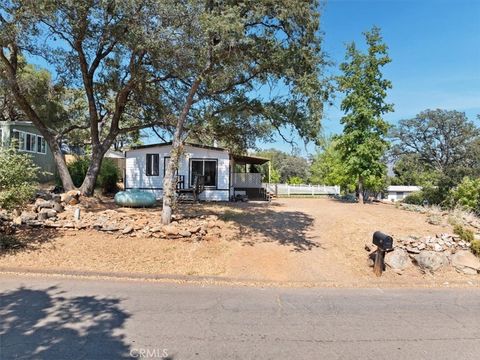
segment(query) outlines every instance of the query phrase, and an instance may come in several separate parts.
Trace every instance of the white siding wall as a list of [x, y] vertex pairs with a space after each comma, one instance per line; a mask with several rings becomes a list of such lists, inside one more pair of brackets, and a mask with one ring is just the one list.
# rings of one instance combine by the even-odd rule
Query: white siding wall
[[[393, 201], [398, 201], [403, 200], [406, 196], [410, 194], [415, 191], [405, 191], [401, 192], [393, 191], [389, 191], [387, 197], [388, 200]], [[401, 194], [402, 193], [404, 194]]]
[[[138, 188], [151, 191], [154, 193], [157, 199], [162, 199], [163, 193], [164, 157], [170, 157], [171, 145], [161, 146], [136, 149], [126, 152], [126, 188]], [[188, 187], [190, 172], [190, 159], [213, 159], [217, 160], [217, 189], [206, 189], [200, 196], [200, 200], [219, 201], [229, 201], [229, 156], [228, 151], [199, 148], [186, 145], [184, 154], [181, 158], [179, 164], [179, 170], [178, 175], [185, 175], [185, 187]], [[159, 154], [159, 176], [146, 176], [146, 154]]]

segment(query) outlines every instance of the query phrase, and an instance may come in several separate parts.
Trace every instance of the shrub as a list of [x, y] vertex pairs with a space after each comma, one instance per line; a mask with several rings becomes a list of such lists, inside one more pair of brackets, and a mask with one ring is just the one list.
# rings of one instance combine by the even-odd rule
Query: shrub
[[446, 203], [447, 203], [449, 207], [460, 207], [468, 211], [472, 211], [480, 214], [480, 179], [472, 179], [465, 177], [460, 184], [449, 192]]
[[113, 193], [118, 190], [117, 185], [119, 178], [119, 171], [116, 165], [113, 160], [107, 158], [102, 161], [102, 164], [97, 181], [97, 185], [102, 189], [103, 193]]
[[471, 230], [466, 228], [459, 224], [455, 224], [457, 225], [454, 225], [454, 233], [460, 236], [460, 239], [470, 243], [473, 241], [474, 241], [474, 232]]
[[416, 191], [406, 196], [403, 200], [404, 203], [416, 205], [423, 205], [425, 199], [422, 191]]
[[90, 162], [89, 158], [85, 156], [77, 157], [76, 157], [74, 161], [70, 162], [67, 166], [73, 182], [76, 187], [80, 187], [82, 184], [86, 175]]
[[[118, 169], [113, 160], [107, 158], [103, 158], [102, 165], [98, 175], [96, 185], [101, 188], [103, 193], [114, 193], [117, 189], [117, 184], [120, 175]], [[68, 164], [68, 169], [71, 175], [73, 183], [76, 187], [80, 187], [83, 182], [90, 164], [90, 159], [85, 156], [81, 157], [78, 157], [72, 162]]]
[[305, 183], [305, 181], [301, 178], [297, 176], [292, 176], [294, 177], [290, 177], [287, 182], [291, 185], [300, 185]]
[[40, 174], [40, 170], [33, 162], [31, 158], [28, 154], [17, 152], [14, 148], [9, 148], [0, 151], [0, 207], [7, 210], [11, 210], [25, 206], [33, 197], [37, 188], [37, 181]]
[[469, 244], [471, 244], [471, 248], [470, 246], [472, 253], [473, 253], [478, 256], [480, 256], [480, 240], [474, 240]]

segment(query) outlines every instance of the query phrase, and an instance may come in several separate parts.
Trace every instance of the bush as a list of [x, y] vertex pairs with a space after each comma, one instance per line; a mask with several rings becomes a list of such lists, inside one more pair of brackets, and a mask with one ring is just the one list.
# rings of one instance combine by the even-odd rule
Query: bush
[[38, 185], [37, 181], [40, 174], [40, 170], [33, 162], [31, 158], [28, 154], [17, 152], [13, 147], [0, 151], [0, 207], [7, 210], [11, 210], [24, 207], [33, 197], [36, 191]]
[[[98, 175], [96, 185], [101, 188], [103, 193], [114, 193], [117, 189], [117, 183], [120, 177], [118, 169], [113, 160], [107, 158], [103, 158], [102, 165]], [[83, 156], [85, 157], [78, 157], [72, 162], [68, 164], [68, 169], [71, 175], [73, 183], [76, 187], [80, 187], [83, 182], [90, 164], [90, 158]]]
[[82, 184], [86, 175], [88, 168], [90, 164], [90, 160], [87, 156], [84, 156], [80, 157], [76, 157], [74, 161], [70, 162], [67, 166], [73, 182], [76, 187], [80, 187]]
[[455, 224], [457, 225], [454, 225], [454, 233], [460, 236], [460, 239], [470, 243], [474, 241], [474, 232], [471, 230], [466, 228], [459, 224]]
[[103, 160], [99, 175], [97, 181], [97, 185], [102, 189], [103, 193], [113, 193], [118, 190], [117, 185], [119, 178], [119, 171], [116, 165], [113, 160], [107, 158]]
[[418, 192], [414, 192], [406, 196], [403, 200], [404, 203], [416, 205], [423, 205], [425, 199], [422, 191], [416, 191]]
[[471, 245], [471, 250], [475, 255], [480, 256], [480, 240], [475, 240], [470, 243]]
[[291, 185], [300, 185], [305, 183], [305, 181], [301, 178], [297, 176], [293, 176], [288, 179], [287, 183]]
[[460, 184], [449, 192], [446, 202], [450, 208], [459, 207], [465, 210], [480, 213], [480, 179], [472, 179], [465, 177]]

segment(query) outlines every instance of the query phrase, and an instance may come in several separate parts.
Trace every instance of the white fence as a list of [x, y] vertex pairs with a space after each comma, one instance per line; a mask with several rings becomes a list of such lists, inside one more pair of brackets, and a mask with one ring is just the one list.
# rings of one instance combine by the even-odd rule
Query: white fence
[[340, 195], [340, 186], [313, 185], [304, 184], [300, 185], [280, 184], [264, 184], [264, 188], [269, 192], [276, 195], [281, 196], [309, 195], [311, 196], [322, 195]]

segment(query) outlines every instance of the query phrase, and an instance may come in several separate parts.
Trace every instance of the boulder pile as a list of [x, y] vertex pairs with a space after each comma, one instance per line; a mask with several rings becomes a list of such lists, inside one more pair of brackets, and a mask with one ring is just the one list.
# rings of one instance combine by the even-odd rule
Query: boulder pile
[[54, 194], [47, 192], [39, 193], [35, 202], [17, 216], [12, 216], [5, 213], [0, 213], [0, 218], [5, 224], [9, 223], [14, 226], [22, 226], [64, 229], [74, 231], [89, 229], [112, 234], [122, 237], [187, 238], [194, 240], [210, 240], [221, 236], [222, 223], [216, 215], [203, 215], [188, 217], [180, 215], [173, 215], [171, 225], [160, 225], [160, 211], [129, 211], [125, 209], [105, 209], [101, 207], [95, 210], [98, 200], [80, 196], [80, 192], [74, 190], [63, 194]]
[[399, 273], [411, 266], [417, 265], [424, 272], [432, 273], [451, 265], [458, 271], [468, 274], [477, 274], [480, 270], [480, 259], [470, 251], [470, 243], [462, 240], [458, 235], [442, 233], [435, 236], [425, 236], [421, 237], [412, 235], [407, 237], [395, 238], [394, 243], [395, 247], [393, 251], [387, 253], [385, 257], [385, 264], [393, 270]]

